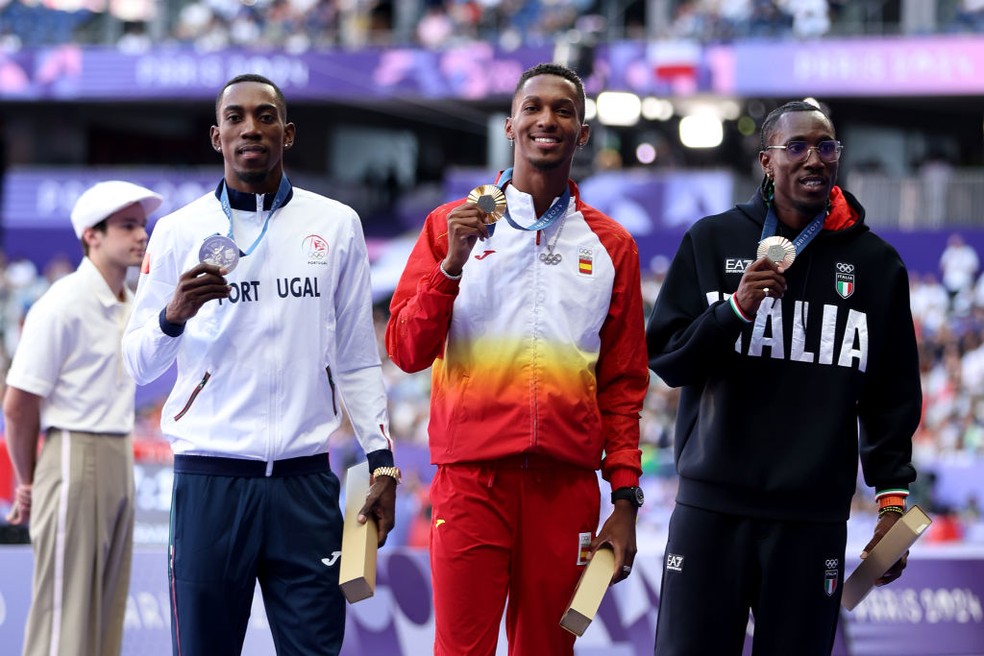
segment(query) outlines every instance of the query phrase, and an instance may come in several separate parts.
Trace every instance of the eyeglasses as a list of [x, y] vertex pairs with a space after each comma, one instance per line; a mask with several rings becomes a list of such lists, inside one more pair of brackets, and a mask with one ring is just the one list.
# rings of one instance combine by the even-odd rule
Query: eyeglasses
[[815, 146], [810, 145], [804, 141], [790, 141], [783, 145], [772, 145], [764, 147], [767, 149], [783, 149], [791, 162], [800, 162], [804, 161], [808, 158], [811, 151], [816, 150], [821, 161], [828, 163], [836, 163], [839, 159], [844, 146], [840, 142], [835, 140], [826, 140], [820, 142]]

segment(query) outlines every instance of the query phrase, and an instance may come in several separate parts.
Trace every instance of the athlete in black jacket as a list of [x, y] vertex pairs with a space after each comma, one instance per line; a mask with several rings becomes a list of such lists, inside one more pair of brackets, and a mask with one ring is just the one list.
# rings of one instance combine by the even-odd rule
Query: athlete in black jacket
[[[697, 222], [685, 236], [669, 270], [647, 328], [650, 367], [670, 385], [683, 387], [674, 438], [679, 490], [669, 530], [657, 631], [656, 655], [740, 654], [749, 608], [755, 620], [754, 655], [829, 654], [833, 646], [843, 579], [846, 526], [860, 458], [866, 483], [874, 488], [882, 511], [867, 552], [899, 517], [915, 472], [911, 462], [911, 437], [920, 419], [921, 391], [906, 269], [896, 251], [863, 224], [864, 210], [855, 198], [834, 185], [841, 148], [829, 117], [809, 103], [793, 102], [776, 109], [763, 123], [760, 162], [766, 175], [761, 189], [749, 202]], [[773, 259], [756, 255], [759, 242], [771, 237]], [[905, 565], [903, 557], [879, 582], [897, 579]], [[781, 257], [795, 248], [793, 264]]]

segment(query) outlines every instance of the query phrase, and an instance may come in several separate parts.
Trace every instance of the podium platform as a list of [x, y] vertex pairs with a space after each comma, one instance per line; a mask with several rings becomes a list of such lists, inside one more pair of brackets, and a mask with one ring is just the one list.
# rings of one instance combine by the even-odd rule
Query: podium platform
[[[891, 585], [874, 589], [852, 613], [845, 612], [841, 623], [843, 639], [833, 653], [838, 656], [967, 656], [984, 654], [984, 556], [977, 549], [915, 549], [903, 577]], [[348, 608], [343, 656], [366, 656], [385, 653], [394, 656], [416, 656], [433, 652], [433, 609], [428, 559], [426, 551], [383, 548], [379, 553], [376, 595]], [[575, 644], [576, 656], [651, 656], [661, 575], [662, 553], [644, 552], [636, 558], [632, 577], [608, 590], [593, 622]], [[123, 656], [166, 656], [171, 654], [165, 549], [137, 549], [125, 624]], [[32, 555], [28, 546], [0, 546], [0, 641], [4, 653], [19, 654], [29, 602]], [[247, 656], [267, 656], [275, 652], [258, 591], [243, 652]], [[499, 653], [505, 654], [505, 636], [500, 637]], [[848, 559], [848, 572], [858, 563]]]

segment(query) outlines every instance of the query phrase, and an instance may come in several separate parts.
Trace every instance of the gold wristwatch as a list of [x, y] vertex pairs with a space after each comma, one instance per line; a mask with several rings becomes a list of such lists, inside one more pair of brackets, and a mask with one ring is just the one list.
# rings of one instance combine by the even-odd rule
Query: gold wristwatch
[[393, 478], [399, 485], [402, 481], [402, 475], [400, 469], [397, 467], [393, 466], [391, 467], [377, 467], [372, 473], [372, 477], [373, 481], [380, 476], [387, 476]]

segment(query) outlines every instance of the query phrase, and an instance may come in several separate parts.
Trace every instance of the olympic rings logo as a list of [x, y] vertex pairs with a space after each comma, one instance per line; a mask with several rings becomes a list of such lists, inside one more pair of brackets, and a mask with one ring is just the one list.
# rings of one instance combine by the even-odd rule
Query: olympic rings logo
[[853, 264], [845, 263], [837, 263], [836, 266], [837, 271], [844, 273], [852, 273], [855, 267]]
[[832, 569], [838, 567], [839, 561], [838, 559], [826, 559], [825, 564], [827, 569]]

